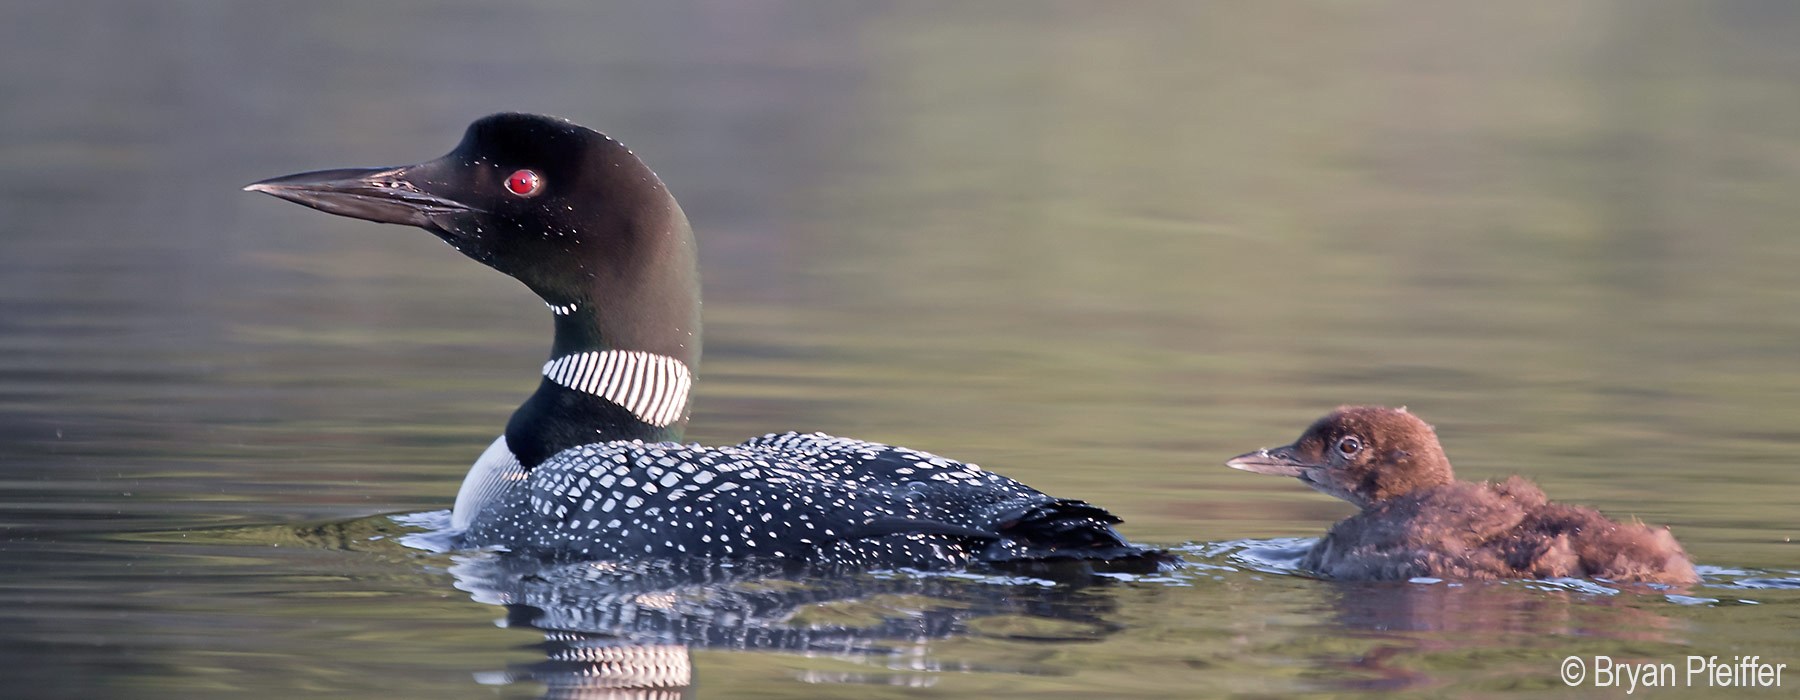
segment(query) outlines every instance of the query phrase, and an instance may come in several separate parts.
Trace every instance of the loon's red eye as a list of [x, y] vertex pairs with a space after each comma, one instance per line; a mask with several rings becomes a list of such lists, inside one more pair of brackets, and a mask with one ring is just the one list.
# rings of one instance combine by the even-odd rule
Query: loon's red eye
[[543, 180], [537, 173], [528, 169], [521, 169], [511, 174], [507, 179], [505, 185], [509, 192], [521, 197], [533, 196], [541, 191], [543, 187]]
[[1347, 457], [1355, 454], [1361, 450], [1363, 446], [1361, 441], [1356, 436], [1345, 436], [1337, 443], [1337, 448], [1341, 453]]

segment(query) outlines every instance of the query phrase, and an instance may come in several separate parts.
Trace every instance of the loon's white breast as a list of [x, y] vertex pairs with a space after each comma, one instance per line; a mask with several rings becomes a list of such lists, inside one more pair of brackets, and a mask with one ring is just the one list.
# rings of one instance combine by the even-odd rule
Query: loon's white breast
[[482, 508], [492, 501], [505, 490], [525, 480], [527, 473], [509, 448], [505, 436], [500, 436], [488, 447], [470, 468], [458, 492], [452, 512], [451, 527], [456, 530], [465, 530], [471, 525]]

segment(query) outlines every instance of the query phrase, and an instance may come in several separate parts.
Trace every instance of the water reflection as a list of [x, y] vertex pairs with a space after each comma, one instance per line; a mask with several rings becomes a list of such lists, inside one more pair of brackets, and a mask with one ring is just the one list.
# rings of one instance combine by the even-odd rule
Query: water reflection
[[693, 682], [693, 665], [689, 648], [679, 645], [645, 645], [625, 643], [607, 636], [576, 632], [546, 630], [543, 648], [547, 660], [538, 663], [515, 665], [506, 672], [476, 673], [476, 681], [490, 686], [532, 681], [546, 686], [544, 698], [608, 698], [652, 700], [690, 696]]
[[[1737, 569], [1697, 565], [1703, 581], [1695, 585], [1623, 584], [1591, 579], [1516, 580], [1460, 582], [1424, 577], [1405, 582], [1354, 582], [1317, 579], [1317, 585], [1328, 592], [1329, 623], [1322, 634], [1370, 643], [1349, 653], [1334, 644], [1314, 649], [1301, 644], [1291, 651], [1315, 666], [1314, 682], [1333, 690], [1376, 691], [1437, 688], [1450, 684], [1453, 670], [1487, 666], [1498, 678], [1511, 669], [1521, 678], [1541, 678], [1544, 665], [1533, 658], [1565, 655], [1576, 644], [1602, 649], [1628, 648], [1643, 656], [1679, 655], [1694, 644], [1695, 625], [1676, 613], [1687, 607], [1758, 606], [1760, 601], [1739, 595], [1745, 591], [1778, 591], [1800, 588], [1795, 572]], [[1192, 567], [1209, 560], [1214, 570], [1238, 567], [1257, 572], [1315, 579], [1298, 565], [1316, 538], [1282, 538], [1197, 544], [1181, 548]]]
[[[1772, 572], [1702, 567], [1708, 582], [1691, 590], [1657, 585], [1617, 586], [1587, 579], [1458, 583], [1432, 579], [1374, 583], [1323, 581], [1295, 568], [1313, 538], [1196, 543], [1179, 548], [1181, 562], [1157, 571], [1096, 571], [1084, 565], [1014, 571], [868, 572], [773, 561], [588, 562], [554, 565], [492, 552], [452, 554], [454, 585], [476, 601], [503, 609], [500, 626], [540, 630], [542, 660], [475, 674], [483, 684], [542, 683], [548, 697], [664, 698], [692, 692], [696, 651], [774, 652], [849, 664], [857, 670], [809, 667], [793, 670], [793, 678], [807, 683], [935, 686], [946, 670], [1036, 677], [1059, 672], [1042, 664], [981, 661], [940, 648], [949, 640], [975, 638], [1038, 646], [1094, 645], [1095, 650], [1135, 635], [1159, 636], [1158, 628], [1175, 623], [1145, 617], [1146, 591], [1189, 588], [1211, 579], [1271, 599], [1297, 589], [1316, 599], [1321, 614], [1312, 628], [1286, 644], [1250, 650], [1268, 663], [1302, 663], [1304, 685], [1347, 691], [1426, 689], [1448, 685], [1452, 670], [1479, 664], [1529, 675], [1566, 645], [1619, 643], [1650, 650], [1685, 648], [1692, 626], [1661, 601], [1703, 606], [1720, 604], [1720, 598], [1699, 597], [1699, 589], [1781, 589], [1797, 580]], [[417, 515], [400, 519], [429, 529]]]
[[1335, 583], [1335, 619], [1350, 636], [1379, 642], [1369, 651], [1352, 658], [1331, 660], [1330, 666], [1347, 671], [1334, 685], [1351, 690], [1388, 690], [1431, 687], [1444, 684], [1442, 674], [1420, 668], [1421, 658], [1471, 658], [1486, 651], [1532, 643], [1526, 640], [1572, 637], [1678, 644], [1683, 626], [1670, 618], [1641, 608], [1631, 596], [1623, 599], [1573, 591], [1547, 591], [1520, 583]]
[[[933, 672], [975, 669], [967, 664], [942, 665], [929, 654], [932, 641], [970, 634], [1033, 644], [1080, 644], [1100, 641], [1121, 629], [1111, 618], [1117, 606], [1106, 590], [1117, 582], [1082, 562], [942, 573], [903, 571], [870, 572], [781, 561], [710, 561], [585, 562], [548, 566], [537, 560], [487, 552], [454, 555], [455, 585], [477, 601], [505, 608], [504, 626], [537, 628], [545, 633], [545, 661], [482, 676], [490, 680], [533, 680], [547, 684], [558, 698], [578, 690], [635, 688], [646, 692], [689, 685], [693, 650], [774, 651], [829, 658], [887, 670], [880, 673], [809, 672], [811, 682], [930, 685]], [[1030, 673], [1029, 669], [982, 666], [987, 672]]]
[[[243, 182], [302, 163], [382, 162], [439, 149], [472, 117], [507, 108], [554, 112], [626, 137], [675, 188], [701, 239], [710, 339], [691, 440], [722, 445], [776, 429], [824, 430], [962, 457], [1117, 511], [1134, 539], [1169, 542], [1316, 533], [1348, 513], [1281, 484], [1247, 485], [1215, 464], [1243, 443], [1345, 401], [1408, 403], [1442, 417], [1472, 475], [1527, 473], [1568, 499], [1674, 526], [1696, 559], [1747, 568], [1714, 572], [1686, 598], [1489, 586], [1483, 594], [1545, 608], [1485, 606], [1472, 594], [1395, 593], [1411, 613], [1343, 612], [1353, 589], [1201, 552], [1175, 573], [1096, 589], [1116, 626], [1045, 658], [1023, 628], [1055, 621], [1006, 615], [963, 621], [978, 633], [934, 641], [926, 655], [827, 668], [757, 653], [692, 652], [708, 681], [760, 698], [818, 693], [795, 682], [933, 683], [936, 695], [1172, 697], [1187, 691], [1266, 696], [1340, 685], [1348, 660], [1395, 648], [1372, 669], [1411, 668], [1463, 696], [1568, 692], [1552, 676], [1558, 643], [1600, 654], [1675, 652], [1627, 634], [1682, 638], [1694, 652], [1799, 655], [1800, 576], [1795, 569], [1796, 429], [1800, 183], [1800, 2], [1390, 3], [978, 3], [253, 3], [1, 2], [7, 108], [0, 118], [0, 540], [0, 641], [11, 691], [36, 697], [273, 697], [307, 691], [350, 697], [464, 697], [471, 671], [547, 659], [537, 631], [488, 626], [500, 613], [451, 588], [447, 561], [366, 534], [303, 545], [286, 525], [446, 507], [465, 468], [533, 385], [549, 320], [530, 294], [422, 235], [333, 224], [242, 195]], [[1673, 626], [1592, 638], [1576, 636], [1638, 619], [1620, 609], [1649, 610]], [[1469, 608], [1518, 617], [1493, 635], [1463, 628]], [[1012, 670], [999, 677], [909, 670], [918, 662]], [[1549, 686], [1494, 681], [1516, 666]], [[1435, 619], [1447, 631], [1370, 629]]]

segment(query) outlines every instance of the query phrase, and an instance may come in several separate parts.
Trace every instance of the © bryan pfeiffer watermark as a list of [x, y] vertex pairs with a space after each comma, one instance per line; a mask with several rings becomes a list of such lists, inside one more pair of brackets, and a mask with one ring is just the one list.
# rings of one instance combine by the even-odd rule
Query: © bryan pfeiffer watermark
[[1560, 665], [1560, 678], [1570, 687], [1586, 684], [1596, 687], [1623, 688], [1628, 695], [1640, 688], [1676, 687], [1743, 688], [1781, 688], [1786, 663], [1766, 663], [1758, 656], [1734, 656], [1724, 661], [1718, 656], [1688, 655], [1681, 670], [1673, 663], [1615, 661], [1609, 656], [1597, 655], [1585, 660], [1578, 656], [1567, 656]]

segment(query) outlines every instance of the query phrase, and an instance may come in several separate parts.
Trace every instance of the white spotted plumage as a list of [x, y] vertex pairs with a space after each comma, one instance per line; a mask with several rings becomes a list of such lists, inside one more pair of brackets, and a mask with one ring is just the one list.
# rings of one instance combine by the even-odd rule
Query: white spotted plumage
[[[1010, 479], [964, 463], [913, 450], [826, 435], [788, 433], [768, 436], [725, 447], [619, 441], [572, 448], [549, 458], [487, 503], [464, 535], [467, 544], [583, 558], [673, 557], [686, 555], [803, 558], [891, 566], [960, 566], [975, 558], [1044, 549], [1045, 541], [1011, 543], [1012, 532], [1030, 541], [1043, 534], [1087, 533], [1049, 546], [1127, 545], [1108, 526], [1117, 520], [1085, 503], [1055, 499]], [[1012, 529], [1022, 522], [1056, 522], [1038, 533]], [[618, 474], [618, 481], [594, 480], [595, 473]], [[592, 523], [609, 518], [602, 529]]]
[[544, 364], [543, 375], [560, 386], [602, 397], [621, 406], [646, 423], [660, 427], [667, 426], [681, 419], [685, 414], [687, 397], [693, 381], [691, 373], [685, 364], [673, 358], [641, 351], [606, 350], [582, 352], [556, 358]]

